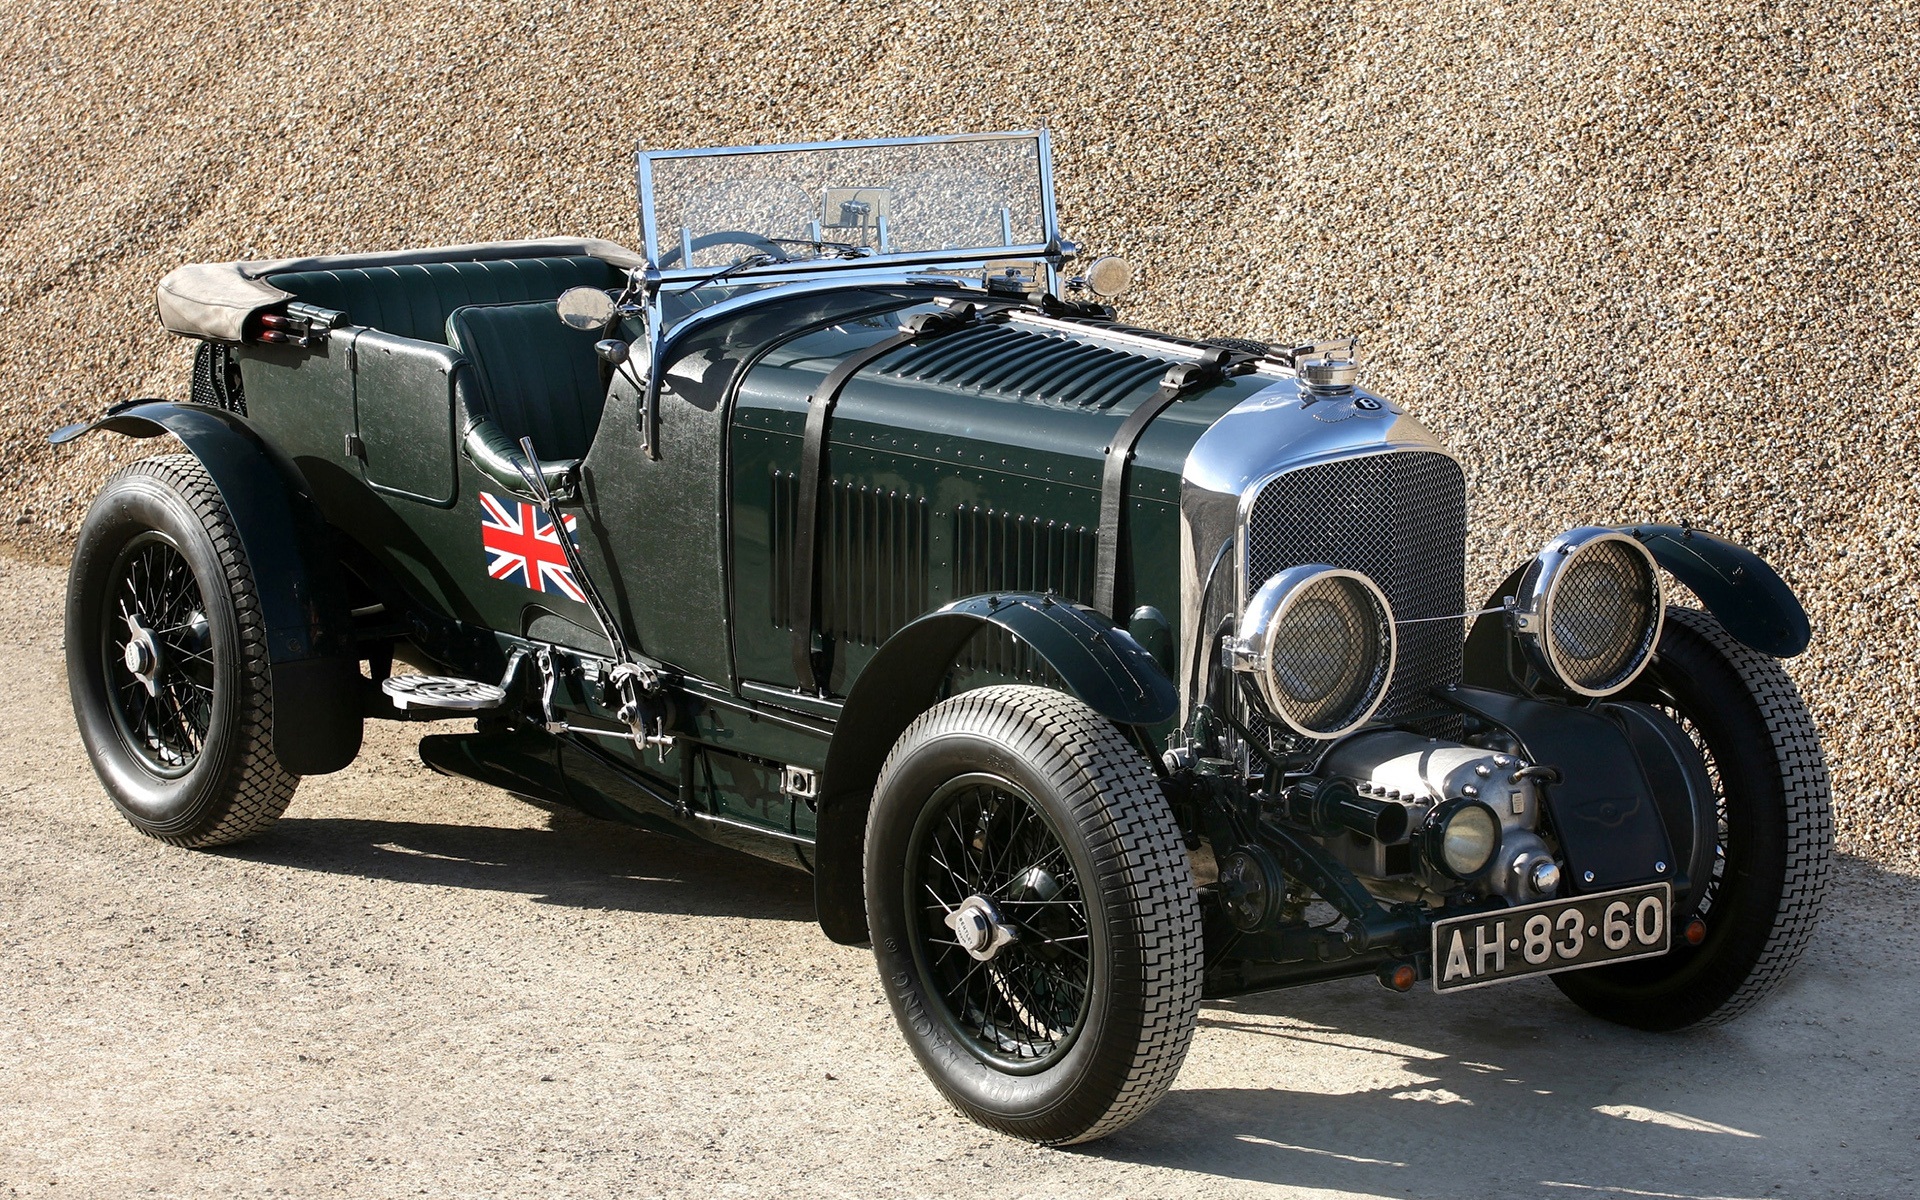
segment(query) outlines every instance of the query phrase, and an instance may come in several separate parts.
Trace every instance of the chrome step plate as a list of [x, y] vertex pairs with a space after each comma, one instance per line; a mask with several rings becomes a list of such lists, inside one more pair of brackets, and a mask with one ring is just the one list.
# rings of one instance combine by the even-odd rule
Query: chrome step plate
[[476, 712], [497, 709], [504, 703], [506, 693], [500, 686], [480, 681], [454, 677], [409, 674], [392, 676], [383, 681], [382, 689], [398, 710], [431, 709], [452, 712]]

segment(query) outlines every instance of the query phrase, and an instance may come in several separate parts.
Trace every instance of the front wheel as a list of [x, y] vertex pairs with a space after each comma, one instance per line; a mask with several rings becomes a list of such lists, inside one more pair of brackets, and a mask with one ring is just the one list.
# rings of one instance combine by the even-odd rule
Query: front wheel
[[1817, 731], [1794, 685], [1778, 661], [1740, 644], [1704, 611], [1669, 607], [1657, 659], [1624, 698], [1653, 704], [1683, 728], [1704, 758], [1716, 808], [1714, 852], [1705, 879], [1695, 882], [1691, 908], [1706, 921], [1706, 938], [1698, 947], [1679, 945], [1662, 957], [1554, 975], [1563, 993], [1597, 1017], [1656, 1032], [1730, 1019], [1759, 1002], [1792, 969], [1812, 936], [1827, 885], [1832, 826], [1828, 779]]
[[1202, 993], [1201, 918], [1183, 843], [1149, 765], [1113, 726], [1074, 698], [1044, 688], [1007, 686], [968, 692], [929, 709], [902, 735], [881, 771], [869, 820], [865, 852], [866, 905], [882, 981], [903, 1034], [929, 1077], [959, 1110], [987, 1127], [1049, 1145], [1085, 1141], [1109, 1134], [1145, 1113], [1172, 1084], [1191, 1040]]

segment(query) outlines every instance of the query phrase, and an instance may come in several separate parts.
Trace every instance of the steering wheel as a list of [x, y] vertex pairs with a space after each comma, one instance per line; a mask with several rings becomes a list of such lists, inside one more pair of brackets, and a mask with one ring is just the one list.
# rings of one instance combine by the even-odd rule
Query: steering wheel
[[[698, 251], [721, 245], [739, 245], [753, 251], [770, 255], [775, 262], [791, 262], [789, 255], [776, 243], [760, 235], [747, 231], [733, 230], [729, 231], [718, 231], [694, 238], [691, 243], [691, 250]], [[663, 269], [670, 267], [678, 260], [682, 251], [682, 245], [676, 245], [660, 256], [657, 266]]]

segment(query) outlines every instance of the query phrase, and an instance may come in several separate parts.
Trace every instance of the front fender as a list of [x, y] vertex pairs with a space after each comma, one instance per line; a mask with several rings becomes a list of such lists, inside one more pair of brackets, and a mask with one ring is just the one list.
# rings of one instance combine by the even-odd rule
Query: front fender
[[349, 614], [328, 571], [325, 525], [296, 468], [235, 414], [204, 406], [139, 399], [112, 407], [102, 419], [64, 427], [49, 436], [58, 445], [100, 429], [142, 439], [171, 433], [205, 466], [231, 515], [252, 570], [266, 631], [275, 713], [272, 748], [284, 769], [296, 774], [320, 774], [342, 769], [357, 755], [362, 733], [360, 682]]
[[1062, 680], [1064, 689], [1116, 724], [1149, 727], [1174, 719], [1179, 704], [1175, 687], [1162, 669], [1128, 632], [1095, 611], [1052, 596], [1006, 593], [958, 600], [903, 627], [886, 642], [858, 676], [842, 710], [821, 779], [815, 850], [816, 907], [824, 931], [836, 941], [854, 945], [867, 940], [862, 874], [863, 837], [874, 784], [887, 754], [912, 721], [935, 704], [955, 660], [969, 641], [984, 628], [996, 627], [1032, 649]]
[[1768, 563], [1751, 550], [1689, 526], [1637, 525], [1616, 527], [1643, 544], [1659, 564], [1688, 587], [1731, 635], [1757, 651], [1779, 658], [1791, 658], [1805, 651], [1811, 636], [1809, 617], [1790, 587]]

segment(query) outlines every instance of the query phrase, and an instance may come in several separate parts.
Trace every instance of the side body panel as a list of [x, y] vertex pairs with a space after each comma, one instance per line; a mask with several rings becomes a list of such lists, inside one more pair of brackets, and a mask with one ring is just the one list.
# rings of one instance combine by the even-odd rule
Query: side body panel
[[[1157, 373], [1109, 405], [1090, 410], [1041, 396], [1011, 397], [946, 379], [921, 380], [889, 372], [890, 354], [853, 378], [841, 394], [828, 433], [819, 574], [821, 631], [835, 648], [830, 693], [843, 696], [886, 638], [919, 614], [966, 596], [1005, 591], [1053, 591], [1070, 600], [1091, 603], [1105, 442], [1157, 387]], [[893, 333], [912, 310], [862, 324], [823, 330], [794, 340], [767, 355], [742, 381], [732, 426], [731, 531], [736, 667], [743, 681], [791, 690], [797, 686], [791, 653], [794, 564], [790, 555], [808, 398], [840, 359]], [[1222, 414], [1271, 380], [1239, 378], [1173, 406], [1146, 429], [1130, 472], [1128, 538], [1136, 587], [1131, 608], [1154, 608], [1169, 626], [1178, 621], [1180, 572], [1178, 508], [1182, 468], [1192, 443]], [[977, 683], [1032, 676], [1032, 664], [984, 639], [962, 659]]]

